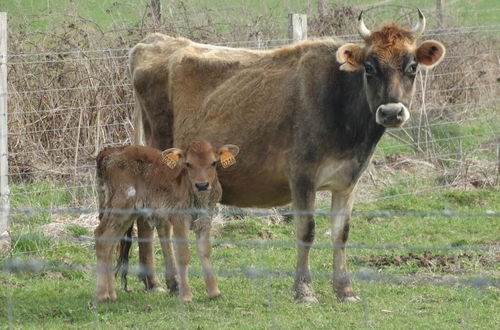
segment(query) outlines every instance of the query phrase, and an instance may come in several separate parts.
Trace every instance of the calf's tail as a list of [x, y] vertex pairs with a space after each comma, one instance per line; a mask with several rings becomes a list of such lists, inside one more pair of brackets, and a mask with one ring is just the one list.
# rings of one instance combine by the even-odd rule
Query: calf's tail
[[124, 290], [128, 292], [131, 291], [128, 287], [127, 278], [128, 271], [130, 250], [132, 243], [132, 236], [133, 224], [127, 231], [120, 241], [119, 255], [116, 268], [115, 269], [115, 277], [120, 274], [122, 285]]

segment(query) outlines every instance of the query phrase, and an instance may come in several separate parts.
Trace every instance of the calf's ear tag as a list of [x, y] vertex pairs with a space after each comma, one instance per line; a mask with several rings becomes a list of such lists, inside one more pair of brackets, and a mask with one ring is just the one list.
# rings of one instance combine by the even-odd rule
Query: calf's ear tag
[[177, 154], [173, 153], [170, 153], [166, 154], [162, 154], [162, 160], [168, 167], [172, 169], [175, 168], [179, 160], [179, 156]]
[[223, 151], [220, 155], [220, 161], [223, 168], [227, 168], [235, 164], [236, 163], [236, 159], [235, 158], [231, 153], [227, 151]]

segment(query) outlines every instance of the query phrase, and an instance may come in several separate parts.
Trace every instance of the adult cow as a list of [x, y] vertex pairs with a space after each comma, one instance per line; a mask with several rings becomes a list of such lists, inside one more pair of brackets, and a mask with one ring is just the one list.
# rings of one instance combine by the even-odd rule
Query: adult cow
[[[153, 34], [136, 45], [130, 53], [130, 69], [138, 105], [136, 127], [138, 138], [145, 137], [146, 144], [163, 150], [174, 145], [181, 146], [194, 139], [206, 139], [221, 144], [230, 141], [241, 147], [240, 162], [235, 166], [220, 171], [220, 179], [223, 189], [222, 203], [244, 207], [270, 207], [292, 202], [295, 218], [298, 255], [294, 287], [297, 300], [305, 302], [316, 301], [312, 287], [308, 257], [315, 233], [314, 209], [315, 191], [331, 190], [333, 258], [334, 265], [333, 284], [337, 297], [342, 301], [354, 301], [359, 299], [352, 289], [347, 272], [345, 249], [349, 231], [349, 222], [355, 186], [369, 162], [377, 143], [387, 127], [400, 127], [409, 117], [408, 105], [414, 90], [414, 82], [418, 65], [431, 68], [444, 57], [445, 47], [437, 41], [426, 41], [417, 46], [416, 41], [425, 29], [425, 18], [419, 9], [419, 22], [411, 31], [391, 22], [371, 32], [363, 22], [361, 13], [358, 19], [358, 30], [365, 44], [344, 43], [331, 39], [307, 41], [268, 51], [230, 48], [199, 44], [183, 38], [174, 38], [160, 34]], [[150, 237], [153, 231], [142, 221], [139, 229], [144, 237]], [[152, 249], [149, 243], [143, 243], [143, 249]]]

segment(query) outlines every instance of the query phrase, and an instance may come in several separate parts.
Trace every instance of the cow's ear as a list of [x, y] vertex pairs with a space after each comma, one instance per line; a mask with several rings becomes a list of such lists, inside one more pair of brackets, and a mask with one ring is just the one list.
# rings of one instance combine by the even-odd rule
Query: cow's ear
[[176, 148], [171, 148], [163, 151], [162, 151], [161, 155], [163, 163], [165, 163], [168, 167], [172, 169], [175, 168], [181, 159], [184, 158], [184, 153], [182, 149]]
[[439, 42], [433, 40], [429, 40], [424, 42], [417, 48], [416, 52], [416, 56], [418, 63], [427, 67], [432, 67], [436, 65], [444, 58], [445, 52], [445, 47]]
[[359, 45], [350, 43], [342, 45], [337, 51], [336, 54], [336, 60], [341, 64], [339, 68], [340, 70], [349, 71], [356, 71], [361, 67], [364, 60], [364, 52], [363, 48]]
[[236, 161], [235, 157], [238, 155], [239, 151], [239, 147], [230, 143], [219, 148], [218, 151], [220, 162], [224, 169], [236, 163]]

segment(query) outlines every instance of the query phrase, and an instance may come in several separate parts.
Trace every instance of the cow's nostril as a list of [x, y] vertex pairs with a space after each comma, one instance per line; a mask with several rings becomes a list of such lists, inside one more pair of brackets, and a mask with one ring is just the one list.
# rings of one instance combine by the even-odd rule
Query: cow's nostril
[[400, 110], [397, 115], [399, 117], [403, 117], [404, 115], [404, 108], [402, 107], [401, 106]]
[[209, 185], [209, 183], [208, 182], [205, 182], [201, 183], [195, 183], [195, 185], [199, 192], [200, 191], [204, 191], [208, 189]]

